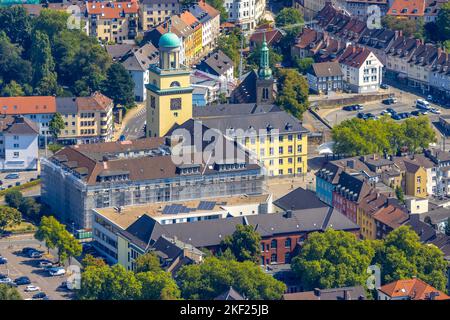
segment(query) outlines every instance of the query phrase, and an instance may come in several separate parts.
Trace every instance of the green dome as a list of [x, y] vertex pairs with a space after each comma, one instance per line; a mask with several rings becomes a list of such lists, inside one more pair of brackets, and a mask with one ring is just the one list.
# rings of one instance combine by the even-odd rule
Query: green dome
[[176, 34], [169, 32], [168, 32], [161, 36], [161, 37], [158, 44], [159, 48], [174, 48], [182, 46], [180, 40]]

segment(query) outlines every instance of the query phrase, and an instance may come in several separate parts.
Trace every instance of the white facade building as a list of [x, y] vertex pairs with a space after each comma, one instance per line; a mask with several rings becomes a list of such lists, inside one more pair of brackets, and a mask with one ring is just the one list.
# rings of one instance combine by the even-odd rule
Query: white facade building
[[234, 23], [238, 26], [242, 28], [242, 30], [253, 30], [256, 26], [258, 22], [262, 17], [265, 11], [266, 4], [266, 0], [225, 0], [225, 8], [228, 13], [228, 22]]
[[382, 81], [382, 71], [383, 65], [373, 52], [365, 48], [357, 47], [350, 44], [339, 59], [339, 62], [344, 75], [344, 80], [346, 89], [356, 93], [362, 93], [377, 92]]
[[0, 121], [0, 126], [2, 131], [0, 134], [0, 170], [4, 171], [13, 170], [38, 170], [38, 140], [39, 132], [37, 126], [31, 121], [19, 116], [1, 116]]

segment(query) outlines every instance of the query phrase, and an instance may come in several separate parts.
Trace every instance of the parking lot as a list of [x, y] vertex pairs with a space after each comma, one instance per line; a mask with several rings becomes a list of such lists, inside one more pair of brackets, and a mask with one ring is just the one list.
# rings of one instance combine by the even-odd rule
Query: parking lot
[[[39, 267], [39, 261], [49, 257], [36, 258], [32, 258], [22, 255], [22, 249], [26, 247], [32, 247], [37, 249], [46, 253], [46, 248], [36, 240], [24, 236], [8, 239], [4, 239], [0, 240], [0, 254], [8, 260], [7, 264], [0, 265], [0, 273], [5, 275], [13, 280], [25, 275], [30, 278], [31, 284], [40, 287], [41, 291], [46, 293], [50, 300], [67, 300], [73, 298], [73, 292], [62, 287], [62, 283], [67, 280], [67, 275], [51, 277], [45, 269]], [[24, 292], [26, 285], [22, 285], [17, 288], [24, 299], [28, 299], [38, 292]]]
[[[16, 172], [12, 172], [0, 173], [0, 181], [3, 183], [2, 186], [4, 188], [15, 186], [18, 181], [21, 184], [28, 182], [32, 179], [36, 179], [38, 175], [38, 171], [18, 171]], [[17, 179], [6, 179], [6, 176], [11, 173], [15, 173], [19, 174], [19, 178]]]

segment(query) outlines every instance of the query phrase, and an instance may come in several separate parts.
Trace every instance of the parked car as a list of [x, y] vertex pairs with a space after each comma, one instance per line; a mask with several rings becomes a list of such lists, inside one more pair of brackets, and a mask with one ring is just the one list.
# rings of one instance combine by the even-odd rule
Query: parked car
[[48, 296], [43, 292], [39, 292], [37, 293], [34, 295], [33, 295], [32, 299], [35, 300], [45, 299]]
[[391, 118], [395, 120], [401, 120], [402, 119], [400, 115], [396, 113], [392, 115]]
[[14, 284], [15, 283], [18, 285], [27, 285], [31, 284], [31, 283], [30, 279], [26, 276], [21, 276], [23, 277], [20, 277], [14, 280]]
[[28, 285], [25, 289], [26, 292], [31, 292], [40, 291], [40, 287], [33, 285]]
[[30, 251], [37, 251], [37, 249], [29, 247], [24, 247], [26, 248], [23, 248], [21, 252], [23, 255], [27, 255], [28, 256]]
[[411, 115], [415, 116], [419, 116], [421, 113], [417, 110], [415, 110], [411, 112]]
[[11, 174], [7, 174], [5, 177], [5, 179], [19, 179], [20, 177], [21, 176], [17, 173], [9, 173]]
[[365, 113], [360, 112], [357, 114], [357, 118], [361, 119], [365, 119], [363, 120], [367, 119], [367, 115], [363, 114]]
[[353, 111], [354, 110], [352, 105], [348, 105], [350, 106], [344, 106], [343, 109], [345, 111]]
[[427, 101], [433, 102], [434, 100], [433, 96], [432, 95], [428, 95], [427, 97]]
[[439, 109], [435, 108], [431, 108], [430, 111], [431, 113], [436, 114], [441, 114], [441, 111]]
[[380, 88], [383, 89], [389, 89], [389, 86], [383, 83], [381, 85], [380, 83]]
[[39, 261], [39, 267], [44, 268], [53, 267], [53, 263], [51, 261], [47, 260], [43, 260]]
[[1, 257], [0, 260], [0, 265], [7, 264], [8, 263], [8, 259], [4, 257]]
[[382, 100], [382, 103], [388, 105], [397, 103], [397, 99], [392, 97], [390, 98], [389, 98]]
[[391, 108], [387, 108], [386, 110], [392, 115], [397, 113], [395, 110]]
[[417, 99], [416, 102], [416, 108], [427, 110], [431, 109], [430, 108], [430, 106], [429, 102], [426, 101], [422, 99]]
[[42, 257], [42, 253], [36, 250], [37, 251], [32, 251], [29, 253], [29, 257], [32, 258], [40, 258]]
[[389, 111], [385, 110], [384, 110], [379, 114], [384, 115], [386, 115], [391, 116], [391, 113]]
[[12, 279], [8, 277], [6, 277], [1, 279], [0, 280], [0, 284], [8, 284], [12, 282]]
[[48, 270], [50, 275], [53, 276], [60, 276], [65, 275], [66, 272], [64, 268], [60, 267], [58, 268], [49, 268]]

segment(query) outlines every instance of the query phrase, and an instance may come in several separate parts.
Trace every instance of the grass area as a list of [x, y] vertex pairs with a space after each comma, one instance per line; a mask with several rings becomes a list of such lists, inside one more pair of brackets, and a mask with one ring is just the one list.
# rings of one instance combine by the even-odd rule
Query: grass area
[[38, 229], [33, 224], [28, 222], [22, 221], [20, 224], [12, 226], [5, 227], [5, 231], [10, 232], [14, 234], [24, 233], [29, 232], [34, 232]]
[[31, 181], [23, 184], [19, 186], [16, 186], [2, 190], [0, 192], [0, 197], [5, 195], [8, 192], [12, 190], [19, 190], [19, 191], [23, 190], [39, 185], [41, 182], [40, 178], [35, 180]]

